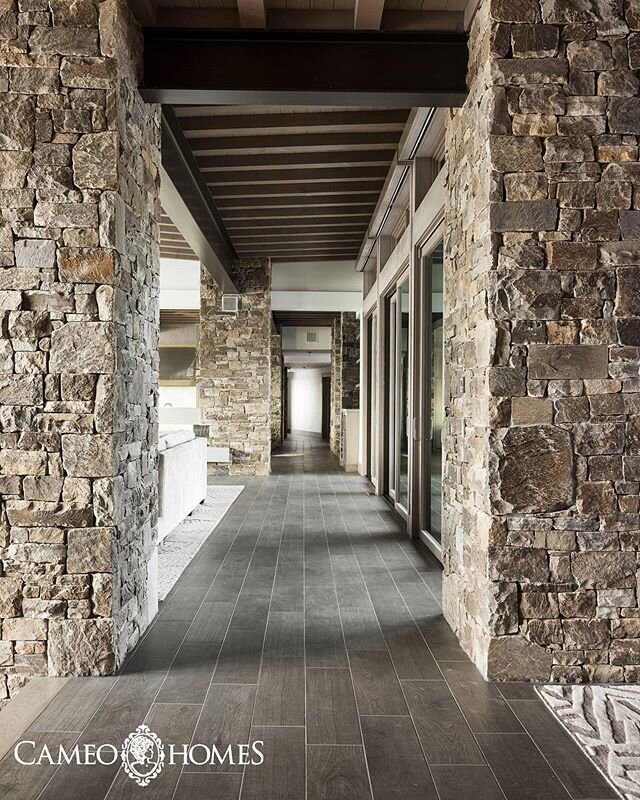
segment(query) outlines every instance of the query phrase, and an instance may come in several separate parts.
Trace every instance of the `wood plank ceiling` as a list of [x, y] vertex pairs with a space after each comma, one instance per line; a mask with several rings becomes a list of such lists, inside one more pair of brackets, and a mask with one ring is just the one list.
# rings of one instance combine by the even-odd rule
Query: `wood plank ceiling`
[[198, 258], [180, 233], [177, 228], [167, 214], [163, 210], [160, 221], [160, 255], [164, 258], [170, 258], [190, 260], [198, 260]]
[[[242, 257], [268, 256], [276, 261], [352, 260], [357, 255], [410, 110], [401, 108], [222, 106], [181, 107], [174, 110], [238, 254]], [[165, 247], [177, 252], [180, 245], [173, 231], [165, 224], [162, 231], [168, 237]]]

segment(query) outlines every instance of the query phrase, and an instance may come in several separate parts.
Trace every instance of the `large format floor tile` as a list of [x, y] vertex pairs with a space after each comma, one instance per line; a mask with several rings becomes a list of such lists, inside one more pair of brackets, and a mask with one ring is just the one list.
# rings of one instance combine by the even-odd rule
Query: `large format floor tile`
[[143, 800], [459, 800], [608, 800], [615, 795], [526, 684], [498, 686], [482, 680], [443, 618], [440, 605], [440, 567], [424, 549], [410, 542], [384, 500], [369, 494], [369, 482], [357, 475], [343, 473], [318, 437], [298, 435], [287, 440], [282, 456], [274, 457], [274, 475], [247, 480], [243, 491], [167, 596], [158, 617], [116, 678], [70, 679], [30, 727], [29, 738], [46, 744], [120, 742], [144, 722], [170, 747], [202, 743], [224, 752], [227, 745], [261, 741], [265, 757], [263, 765], [244, 766], [236, 762], [167, 765], [148, 787], [138, 787], [120, 767], [20, 767], [10, 751], [0, 763], [0, 800]]

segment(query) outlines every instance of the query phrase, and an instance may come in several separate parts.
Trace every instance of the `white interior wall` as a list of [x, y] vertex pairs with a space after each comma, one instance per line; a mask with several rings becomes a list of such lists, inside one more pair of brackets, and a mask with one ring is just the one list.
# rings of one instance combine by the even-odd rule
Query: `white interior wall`
[[305, 368], [301, 369], [290, 369], [288, 373], [289, 379], [289, 407], [291, 429], [318, 433], [322, 432], [322, 377], [325, 369]]
[[[302, 350], [306, 351], [319, 350], [331, 350], [331, 343], [332, 336], [330, 327], [283, 326], [282, 331], [282, 347], [286, 350]], [[316, 334], [316, 342], [307, 341], [307, 333]]]

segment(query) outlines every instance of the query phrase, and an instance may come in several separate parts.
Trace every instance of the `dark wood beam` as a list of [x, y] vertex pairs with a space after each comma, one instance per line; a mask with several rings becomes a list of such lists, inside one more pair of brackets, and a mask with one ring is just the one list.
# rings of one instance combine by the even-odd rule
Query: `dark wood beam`
[[266, 29], [266, 12], [264, 0], [237, 0], [238, 12], [240, 24], [242, 28], [259, 29]]
[[290, 207], [254, 209], [235, 208], [221, 211], [222, 216], [224, 221], [235, 219], [251, 219], [284, 217], [293, 219], [297, 217], [308, 221], [322, 216], [333, 217], [340, 215], [360, 216], [370, 218], [372, 210], [371, 203], [354, 205], [310, 206], [297, 210]]
[[375, 206], [375, 202], [378, 193], [374, 191], [369, 194], [363, 193], [351, 195], [293, 195], [281, 197], [254, 197], [222, 198], [218, 200], [217, 205], [221, 212], [232, 209], [263, 208], [272, 208], [285, 207], [297, 209], [302, 206], [329, 207], [333, 208], [338, 207], [363, 206], [372, 212]]
[[387, 169], [395, 154], [395, 149], [386, 150], [336, 151], [293, 153], [244, 154], [240, 155], [227, 154], [218, 156], [199, 156], [197, 160], [202, 172], [213, 169], [242, 169], [251, 170], [270, 169], [276, 167], [285, 167], [291, 169], [313, 167], [322, 168], [332, 166], [352, 167], [364, 164], [371, 165], [385, 165]]
[[402, 130], [408, 116], [407, 109], [396, 109], [363, 111], [347, 110], [339, 112], [260, 113], [244, 114], [182, 114], [178, 107], [176, 114], [186, 135], [194, 131], [200, 134], [225, 130], [247, 130], [258, 129], [262, 131], [272, 131], [284, 128], [288, 130], [295, 129], [331, 127], [363, 128], [368, 131], [372, 126], [388, 126], [396, 130]]
[[248, 233], [238, 232], [234, 234], [233, 238], [235, 243], [251, 241], [275, 240], [279, 239], [288, 240], [310, 240], [354, 239], [362, 238], [363, 233], [362, 229], [354, 230], [347, 229], [347, 230], [334, 229], [326, 231], [317, 230], [314, 228], [309, 228], [301, 231], [296, 229], [282, 232], [282, 229], [269, 229]]
[[337, 182], [330, 182], [316, 183], [312, 182], [308, 183], [243, 184], [239, 185], [229, 184], [208, 184], [218, 204], [223, 198], [234, 197], [247, 197], [251, 198], [286, 195], [320, 196], [342, 194], [370, 194], [379, 195], [384, 181], [369, 182], [365, 181]]
[[[353, 29], [354, 11], [347, 9], [267, 9], [267, 27], [271, 30], [315, 31], [323, 30], [349, 31]], [[463, 11], [435, 11], [385, 10], [382, 16], [381, 29], [388, 32], [407, 31], [448, 31], [463, 32], [465, 28]], [[162, 6], [157, 10], [157, 23], [158, 27], [185, 28], [240, 29], [240, 17], [236, 8], [190, 8], [187, 13], [184, 7], [171, 8]]]
[[385, 2], [385, 0], [355, 0], [353, 27], [357, 30], [380, 30], [382, 18]]
[[397, 106], [458, 106], [466, 98], [467, 44], [464, 34], [447, 33], [319, 32], [226, 31], [146, 28], [145, 32], [143, 97], [150, 101], [172, 104], [275, 104]]
[[214, 185], [233, 184], [246, 184], [255, 186], [261, 183], [318, 181], [316, 182], [335, 181], [362, 180], [383, 181], [388, 173], [388, 165], [378, 166], [346, 167], [327, 168], [265, 169], [257, 172], [253, 170], [215, 171], [202, 170], [207, 181]]
[[235, 291], [231, 275], [232, 265], [237, 256], [212, 197], [171, 109], [163, 109], [162, 122], [162, 160], [161, 201], [164, 209], [193, 252], [209, 270], [220, 287], [225, 291]]
[[304, 148], [312, 148], [316, 151], [326, 147], [354, 148], [359, 150], [367, 146], [388, 145], [396, 145], [399, 137], [399, 130], [388, 131], [319, 133], [311, 130], [305, 133], [234, 136], [212, 136], [186, 139], [195, 154], [215, 153], [229, 150], [233, 151], [252, 150], [267, 153], [271, 150], [285, 152], [289, 150], [298, 151]]
[[365, 215], [324, 216], [316, 217], [310, 214], [286, 220], [278, 219], [240, 219], [227, 221], [226, 227], [231, 236], [235, 231], [256, 228], [270, 228], [274, 226], [283, 226], [282, 231], [302, 229], [309, 225], [313, 230], [320, 229], [333, 229], [345, 226], [349, 228], [365, 228], [369, 225]]
[[339, 312], [315, 311], [272, 311], [273, 317], [275, 323], [279, 328], [292, 326], [329, 327], [333, 324], [334, 319], [339, 316]]

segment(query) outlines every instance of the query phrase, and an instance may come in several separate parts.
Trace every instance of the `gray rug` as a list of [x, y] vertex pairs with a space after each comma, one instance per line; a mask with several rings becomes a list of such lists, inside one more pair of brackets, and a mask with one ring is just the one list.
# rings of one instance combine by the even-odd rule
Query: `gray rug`
[[240, 485], [217, 485], [208, 487], [207, 498], [176, 528], [159, 544], [158, 561], [158, 596], [160, 601], [164, 600], [171, 589], [204, 542], [219, 523], [244, 488]]
[[546, 685], [537, 690], [543, 700], [586, 753], [621, 794], [629, 800], [638, 800], [640, 796], [640, 685]]

